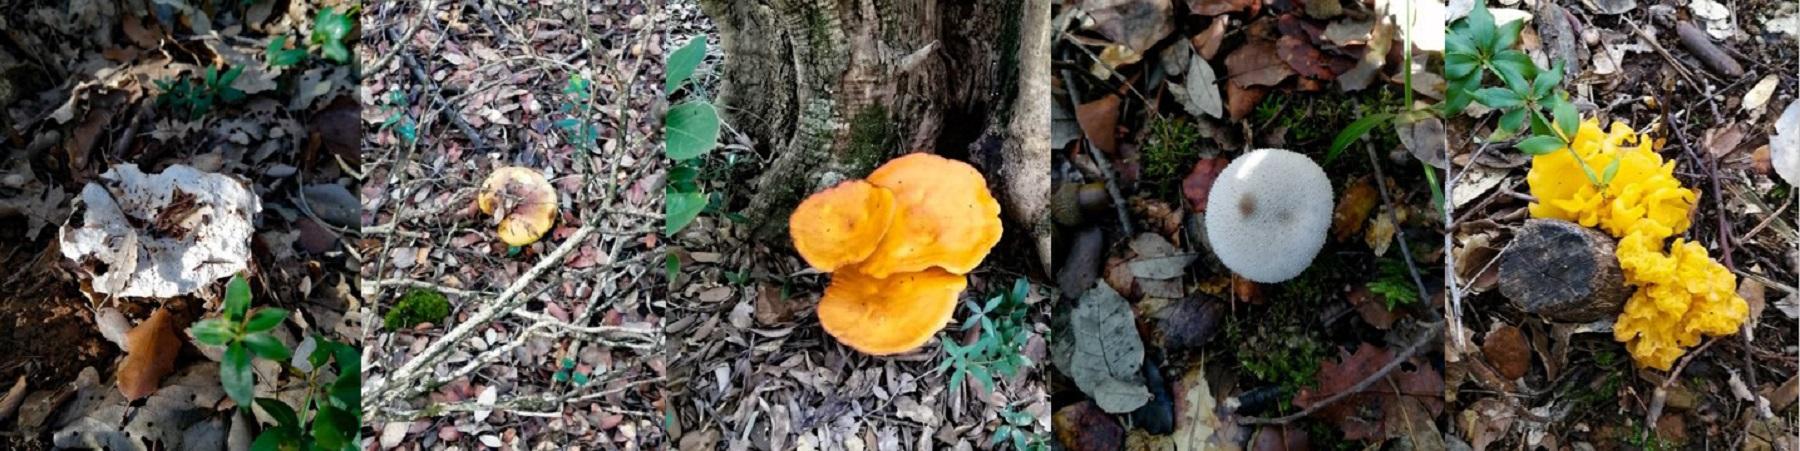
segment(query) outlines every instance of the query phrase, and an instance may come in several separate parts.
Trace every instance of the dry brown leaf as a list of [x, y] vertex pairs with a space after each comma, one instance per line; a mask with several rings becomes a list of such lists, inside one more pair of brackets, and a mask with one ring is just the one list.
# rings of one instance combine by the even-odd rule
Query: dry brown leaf
[[1531, 354], [1527, 340], [1520, 329], [1512, 325], [1500, 324], [1487, 333], [1482, 344], [1483, 354], [1505, 379], [1512, 380], [1522, 377], [1529, 371], [1531, 363]]
[[1113, 42], [1127, 46], [1141, 55], [1173, 31], [1174, 25], [1170, 0], [1087, 0], [1082, 2], [1081, 8], [1093, 18], [1093, 29]]
[[1389, 330], [1398, 317], [1394, 312], [1387, 309], [1385, 304], [1371, 291], [1365, 286], [1357, 286], [1348, 294], [1347, 299], [1365, 322], [1380, 330]]
[[131, 330], [126, 336], [131, 348], [118, 371], [118, 386], [121, 393], [129, 400], [139, 399], [156, 392], [162, 378], [173, 371], [175, 359], [180, 352], [181, 340], [176, 334], [178, 327], [165, 308], [159, 308], [147, 319]]
[[1195, 163], [1189, 174], [1183, 179], [1182, 188], [1183, 195], [1188, 201], [1189, 210], [1195, 212], [1204, 212], [1212, 185], [1215, 180], [1229, 162], [1229, 159], [1221, 158], [1204, 158]]
[[1261, 2], [1257, 0], [1187, 0], [1189, 11], [1194, 14], [1211, 16], [1248, 10], [1250, 16], [1255, 16], [1259, 10]]
[[[1274, 86], [1294, 75], [1294, 69], [1280, 56], [1275, 43], [1270, 41], [1254, 40], [1230, 53], [1226, 59], [1226, 78], [1234, 85], [1240, 87]], [[1234, 119], [1240, 116], [1234, 113]]]
[[[1420, 402], [1433, 416], [1442, 411], [1444, 379], [1429, 365], [1413, 359], [1410, 371], [1404, 365], [1388, 374], [1385, 379], [1332, 404], [1320, 408], [1312, 415], [1337, 426], [1348, 440], [1370, 440], [1388, 437], [1393, 427], [1400, 427], [1404, 419], [1388, 418], [1386, 406], [1398, 403], [1407, 398]], [[1295, 397], [1293, 402], [1297, 407], [1306, 408], [1338, 393], [1347, 391], [1395, 358], [1393, 352], [1364, 342], [1353, 354], [1341, 350], [1339, 360], [1324, 359], [1319, 365], [1317, 388], [1302, 389]]]
[[1077, 120], [1088, 139], [1094, 146], [1103, 152], [1110, 154], [1114, 153], [1116, 149], [1116, 137], [1122, 99], [1118, 94], [1112, 93], [1098, 99], [1079, 105], [1076, 110]]
[[1367, 221], [1370, 213], [1379, 202], [1379, 194], [1367, 177], [1358, 177], [1349, 183], [1334, 209], [1331, 230], [1335, 240], [1341, 242], [1350, 238], [1362, 231], [1364, 225]]
[[1268, 87], [1242, 87], [1234, 82], [1225, 84], [1226, 92], [1226, 105], [1229, 118], [1234, 121], [1241, 120], [1249, 115], [1260, 102], [1267, 93]]

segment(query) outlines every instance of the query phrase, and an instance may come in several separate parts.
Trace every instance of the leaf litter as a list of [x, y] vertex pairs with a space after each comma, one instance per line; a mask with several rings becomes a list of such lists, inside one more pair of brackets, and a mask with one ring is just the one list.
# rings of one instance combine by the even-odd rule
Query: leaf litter
[[[1073, 383], [1052, 388], [1058, 441], [1069, 449], [1287, 449], [1314, 444], [1403, 442], [1428, 448], [1441, 443], [1443, 403], [1414, 400], [1431, 387], [1415, 385], [1409, 395], [1393, 397], [1385, 386], [1346, 392], [1400, 352], [1398, 346], [1432, 338], [1433, 292], [1418, 293], [1408, 263], [1429, 283], [1443, 260], [1431, 237], [1442, 233], [1424, 172], [1443, 167], [1444, 124], [1421, 119], [1374, 131], [1325, 168], [1338, 195], [1330, 243], [1302, 276], [1284, 283], [1259, 284], [1234, 276], [1211, 252], [1203, 223], [1212, 182], [1232, 159], [1254, 148], [1291, 148], [1321, 162], [1334, 135], [1360, 117], [1399, 109], [1409, 75], [1422, 106], [1442, 97], [1443, 83], [1425, 62], [1443, 50], [1443, 5], [1423, 5], [1409, 23], [1397, 3], [1193, 0], [1167, 8], [1156, 2], [1078, 2], [1056, 14], [1076, 18], [1056, 44], [1058, 67], [1089, 68], [1059, 72], [1055, 102], [1075, 123], [1061, 126], [1053, 173], [1066, 192], [1100, 192], [1111, 202], [1083, 202], [1080, 195], [1058, 196], [1059, 208], [1080, 216], [1057, 220], [1063, 236], [1079, 237], [1060, 263], [1057, 282], [1064, 288], [1053, 316], [1052, 369]], [[1385, 378], [1421, 382], [1438, 374], [1429, 363], [1436, 351], [1429, 345]], [[1341, 411], [1381, 400], [1391, 407], [1343, 415]], [[1399, 64], [1406, 40], [1413, 40], [1414, 66]], [[1404, 301], [1388, 298], [1413, 291]], [[1367, 144], [1377, 158], [1364, 158]]]
[[[294, 45], [301, 55], [278, 64], [267, 50], [274, 39], [305, 40], [321, 8], [345, 8], [345, 2], [246, 2], [204, 9], [179, 2], [79, 2], [61, 6], [22, 5], [0, 22], [16, 45], [0, 51], [0, 121], [7, 129], [9, 157], [0, 172], [0, 260], [15, 271], [0, 280], [0, 345], [10, 350], [0, 364], [0, 375], [24, 382], [14, 386], [17, 414], [0, 421], [16, 433], [0, 439], [0, 448], [40, 448], [105, 444], [115, 449], [224, 448], [228, 438], [247, 446], [250, 434], [273, 426], [272, 420], [231, 415], [231, 405], [219, 405], [218, 352], [207, 346], [190, 347], [182, 326], [218, 310], [222, 278], [242, 272], [258, 286], [257, 303], [293, 312], [273, 333], [288, 347], [297, 335], [319, 334], [360, 348], [361, 322], [349, 269], [358, 259], [344, 244], [344, 230], [360, 221], [325, 226], [306, 207], [299, 186], [356, 186], [360, 151], [333, 144], [354, 140], [358, 130], [329, 128], [328, 104], [355, 95], [351, 69]], [[267, 367], [254, 390], [265, 396], [288, 392], [306, 383]], [[276, 396], [297, 406], [300, 397]]]

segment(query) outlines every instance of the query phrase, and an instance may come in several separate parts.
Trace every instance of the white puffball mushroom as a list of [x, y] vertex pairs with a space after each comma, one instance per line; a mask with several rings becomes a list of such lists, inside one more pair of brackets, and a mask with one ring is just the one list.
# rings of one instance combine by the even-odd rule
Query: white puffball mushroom
[[1283, 149], [1258, 149], [1235, 159], [1216, 178], [1206, 205], [1205, 224], [1210, 246], [1223, 264], [1244, 278], [1263, 283], [1274, 283], [1291, 279], [1305, 270], [1323, 246], [1333, 213], [1333, 194], [1331, 184], [1325, 172], [1307, 156]]

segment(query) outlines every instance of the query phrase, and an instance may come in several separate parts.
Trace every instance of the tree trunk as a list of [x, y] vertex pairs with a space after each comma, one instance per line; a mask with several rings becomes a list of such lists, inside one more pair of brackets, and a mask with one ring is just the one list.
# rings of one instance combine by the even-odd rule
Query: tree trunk
[[754, 184], [754, 195], [744, 212], [761, 239], [779, 238], [786, 228], [786, 215], [806, 195], [846, 179], [861, 178], [892, 156], [923, 150], [973, 162], [986, 173], [1010, 219], [1038, 238], [1041, 255], [1049, 251], [1048, 44], [1048, 0], [983, 0], [975, 2], [919, 0], [788, 0], [756, 1], [702, 0], [702, 7], [719, 27], [725, 58], [718, 102], [727, 121], [770, 151], [774, 159]]

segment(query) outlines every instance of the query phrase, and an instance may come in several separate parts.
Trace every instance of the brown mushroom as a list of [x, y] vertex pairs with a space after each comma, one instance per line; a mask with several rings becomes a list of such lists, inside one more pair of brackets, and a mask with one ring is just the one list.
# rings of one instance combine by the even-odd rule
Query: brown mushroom
[[557, 191], [539, 171], [521, 167], [504, 167], [496, 170], [484, 182], [477, 200], [478, 206], [484, 214], [492, 215], [497, 225], [497, 232], [502, 240], [512, 246], [525, 246], [537, 241], [554, 223], [558, 208]]

